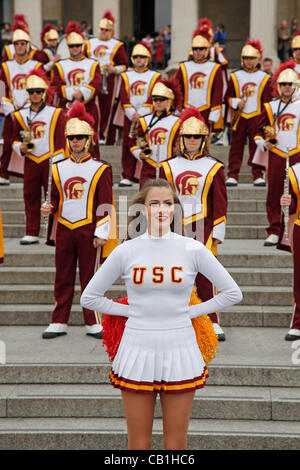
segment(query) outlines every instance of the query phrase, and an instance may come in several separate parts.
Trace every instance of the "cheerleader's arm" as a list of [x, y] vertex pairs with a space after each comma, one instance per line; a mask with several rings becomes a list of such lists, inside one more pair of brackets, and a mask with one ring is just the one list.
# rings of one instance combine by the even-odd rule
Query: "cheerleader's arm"
[[108, 257], [90, 281], [83, 292], [80, 299], [81, 306], [105, 314], [115, 315], [128, 317], [129, 306], [114, 301], [106, 297], [105, 298], [105, 293], [122, 274], [122, 257], [120, 247], [116, 247]]
[[211, 299], [205, 302], [191, 306], [189, 312], [191, 319], [199, 316], [216, 312], [222, 310], [240, 302], [243, 298], [241, 290], [229, 273], [216, 258], [206, 247], [203, 246], [195, 252], [196, 264], [198, 271], [202, 274], [217, 288], [218, 294]]

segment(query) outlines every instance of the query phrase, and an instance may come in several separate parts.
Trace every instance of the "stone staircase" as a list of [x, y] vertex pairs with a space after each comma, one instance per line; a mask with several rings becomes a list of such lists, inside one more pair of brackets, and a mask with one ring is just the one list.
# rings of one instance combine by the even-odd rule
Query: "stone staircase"
[[[77, 283], [68, 335], [53, 341], [42, 340], [41, 335], [49, 320], [53, 303], [54, 249], [44, 245], [42, 235], [40, 245], [27, 247], [18, 244], [24, 233], [24, 209], [21, 180], [15, 180], [10, 186], [0, 188], [0, 194], [5, 242], [5, 263], [0, 266], [0, 449], [32, 449], [121, 450], [127, 447], [126, 428], [120, 394], [108, 384], [110, 364], [102, 344], [85, 335], [79, 303], [80, 290]], [[209, 379], [206, 387], [196, 393], [189, 430], [189, 449], [246, 449], [251, 450], [268, 449], [300, 450], [300, 362], [299, 345], [285, 342], [284, 337], [290, 323], [292, 294], [292, 259], [290, 254], [263, 247], [266, 226], [265, 203], [266, 188], [253, 188], [248, 167], [243, 165], [239, 186], [228, 190], [229, 205], [226, 242], [220, 247], [218, 257], [240, 285], [244, 296], [242, 303], [220, 313], [221, 323], [226, 334], [226, 341], [219, 344], [218, 354], [209, 367]], [[102, 158], [113, 164], [115, 198], [118, 214], [120, 238], [124, 237], [127, 201], [135, 194], [137, 187], [126, 189], [117, 187], [120, 171], [120, 147], [102, 147]], [[162, 449], [162, 432], [161, 411], [158, 399], [153, 438], [153, 449]], [[107, 295], [114, 297], [124, 294], [124, 285], [119, 279]], [[213, 147], [213, 154], [226, 163], [228, 147]]]

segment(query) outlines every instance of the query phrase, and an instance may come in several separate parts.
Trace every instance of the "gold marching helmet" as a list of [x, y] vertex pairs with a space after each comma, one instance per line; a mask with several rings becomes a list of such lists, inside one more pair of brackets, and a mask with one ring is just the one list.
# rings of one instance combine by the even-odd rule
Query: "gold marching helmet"
[[291, 42], [291, 48], [292, 50], [296, 48], [300, 48], [300, 31], [298, 31], [296, 35], [293, 38]]
[[66, 41], [68, 46], [80, 44], [83, 45], [85, 40], [84, 35], [81, 33], [79, 23], [73, 21], [68, 23], [65, 33], [66, 33]]
[[47, 93], [47, 91], [49, 87], [49, 82], [47, 78], [46, 73], [41, 69], [35, 69], [37, 70], [32, 70], [26, 77], [26, 89], [27, 91], [31, 89], [43, 89], [44, 91], [43, 95], [42, 96], [43, 101], [46, 101]]
[[282, 96], [281, 83], [292, 83], [296, 90], [300, 83], [298, 74], [295, 69], [296, 63], [293, 58], [288, 60], [282, 63], [277, 69], [274, 73], [272, 80], [274, 84], [274, 91], [278, 98]]
[[[94, 125], [94, 120], [86, 111], [84, 104], [80, 102], [76, 102], [70, 109], [68, 116], [68, 120], [65, 127], [65, 137], [67, 138], [70, 136], [82, 135], [87, 136], [87, 141], [84, 150], [87, 152], [89, 152], [91, 144], [93, 143], [93, 138], [95, 134]], [[67, 140], [68, 145], [70, 149], [68, 138]]]
[[252, 40], [248, 39], [246, 43], [243, 47], [241, 53], [241, 65], [244, 66], [244, 57], [253, 57], [257, 60], [256, 61], [255, 65], [256, 67], [261, 60], [263, 55], [263, 49], [261, 44], [259, 40]]
[[180, 119], [179, 138], [179, 142], [180, 150], [182, 154], [185, 152], [184, 137], [186, 135], [200, 135], [203, 137], [201, 147], [199, 151], [202, 154], [205, 148], [208, 144], [209, 135], [210, 135], [209, 129], [204, 120], [201, 114], [197, 108], [193, 106], [185, 109], [182, 113]]
[[42, 42], [44, 46], [49, 46], [49, 41], [54, 40], [59, 40], [59, 37], [57, 29], [51, 24], [50, 23], [46, 25], [45, 25], [41, 32], [41, 42]]
[[111, 32], [110, 37], [112, 37], [114, 30], [115, 19], [110, 10], [107, 10], [103, 15], [99, 23], [99, 30], [102, 29], [106, 29], [110, 31]]
[[194, 48], [204, 48], [206, 49], [205, 53], [205, 57], [208, 57], [210, 48], [211, 46], [211, 37], [209, 29], [209, 27], [207, 24], [203, 24], [203, 25], [199, 27], [195, 30], [193, 34], [191, 47]]
[[27, 42], [28, 53], [29, 52], [31, 45], [31, 40], [28, 23], [27, 22], [25, 18], [25, 15], [21, 14], [16, 14], [14, 17], [14, 22], [12, 26], [13, 35], [12, 36], [12, 43], [14, 43], [18, 41], [23, 41]]
[[147, 61], [145, 65], [148, 66], [148, 65], [152, 58], [152, 53], [149, 47], [145, 42], [142, 41], [138, 43], [133, 47], [131, 55], [131, 60], [133, 61], [134, 56], [138, 55], [147, 57]]
[[168, 101], [166, 111], [169, 112], [171, 108], [175, 110], [181, 111], [183, 102], [183, 97], [179, 83], [176, 78], [173, 77], [169, 79], [162, 78], [157, 80], [152, 90], [151, 94], [152, 98], [158, 97], [162, 97], [167, 98]]

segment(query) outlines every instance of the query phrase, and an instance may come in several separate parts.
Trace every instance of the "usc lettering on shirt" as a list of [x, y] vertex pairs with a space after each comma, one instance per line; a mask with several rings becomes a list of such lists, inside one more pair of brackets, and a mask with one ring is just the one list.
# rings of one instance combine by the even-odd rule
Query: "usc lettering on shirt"
[[150, 272], [151, 281], [155, 284], [161, 284], [165, 282], [165, 279], [172, 282], [172, 283], [179, 284], [183, 281], [183, 277], [178, 274], [183, 272], [183, 266], [173, 266], [166, 270], [165, 266], [153, 266], [150, 270], [149, 267], [133, 267], [132, 270], [133, 274], [132, 275], [132, 281], [135, 286], [144, 284], [147, 271]]
[[94, 160], [89, 156], [82, 158], [79, 163], [75, 162], [71, 157], [53, 165], [53, 178], [60, 194], [60, 201], [58, 211], [58, 222], [71, 229], [73, 229], [93, 222], [94, 210], [94, 196], [97, 183], [103, 172], [108, 167], [104, 163]]
[[[272, 147], [272, 152], [273, 152], [285, 158], [286, 156], [286, 149], [289, 145], [291, 155], [300, 152], [300, 99], [296, 98], [293, 102], [289, 104], [275, 122], [276, 136], [278, 142], [276, 146]], [[279, 99], [265, 104], [265, 106], [271, 126], [274, 124], [274, 116], [277, 114], [280, 103], [281, 110], [286, 104]]]
[[183, 208], [184, 216], [183, 224], [187, 224], [206, 217], [207, 213], [207, 196], [215, 174], [224, 165], [211, 157], [203, 157], [193, 160], [180, 156], [171, 159], [167, 162], [163, 162], [162, 166], [168, 180], [177, 194]]
[[239, 98], [246, 97], [246, 103], [241, 114], [241, 116], [247, 119], [255, 116], [261, 113], [261, 97], [266, 84], [270, 77], [268, 74], [260, 70], [258, 70], [252, 73], [249, 73], [244, 70], [239, 70], [230, 74], [230, 78], [231, 77], [234, 85], [236, 97]]
[[217, 71], [220, 65], [210, 61], [208, 61], [201, 63], [197, 63], [191, 60], [191, 61], [180, 62], [180, 67], [182, 73], [185, 91], [184, 94], [184, 107], [188, 107], [190, 104], [196, 107], [201, 111], [210, 108], [211, 104], [211, 95], [214, 78]]

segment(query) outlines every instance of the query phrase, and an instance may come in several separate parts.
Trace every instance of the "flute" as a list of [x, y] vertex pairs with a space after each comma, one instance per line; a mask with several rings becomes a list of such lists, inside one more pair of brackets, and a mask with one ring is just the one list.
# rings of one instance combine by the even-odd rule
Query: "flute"
[[159, 179], [160, 163], [160, 146], [158, 143], [156, 150], [156, 179]]
[[[287, 147], [286, 154], [286, 163], [285, 172], [284, 191], [284, 195], [288, 195], [289, 193], [289, 147]], [[285, 236], [286, 240], [290, 239], [289, 238], [289, 206], [284, 206], [286, 207], [283, 207]]]
[[[45, 199], [43, 205], [44, 206], [49, 206], [51, 202], [51, 195], [52, 175], [52, 167], [53, 155], [51, 152], [49, 159], [49, 168], [48, 181], [47, 190], [45, 190]], [[46, 233], [46, 240], [47, 238], [47, 231], [48, 217], [44, 217]]]

